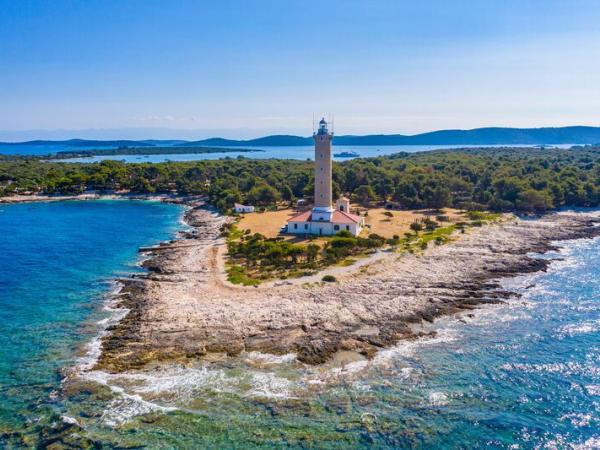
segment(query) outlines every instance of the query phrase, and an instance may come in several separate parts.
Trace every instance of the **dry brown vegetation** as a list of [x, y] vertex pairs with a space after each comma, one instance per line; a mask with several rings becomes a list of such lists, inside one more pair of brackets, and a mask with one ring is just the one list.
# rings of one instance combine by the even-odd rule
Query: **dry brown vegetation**
[[[450, 224], [466, 220], [464, 216], [458, 209], [445, 208], [441, 211], [427, 210], [387, 210], [383, 208], [373, 208], [368, 210], [368, 214], [365, 218], [366, 224], [371, 227], [367, 229], [367, 233], [374, 233], [387, 238], [391, 238], [395, 235], [402, 237], [406, 233], [410, 231], [410, 224], [416, 221], [420, 221], [428, 217], [436, 221], [436, 216], [441, 215], [449, 216]], [[443, 222], [439, 225], [444, 226]]]
[[[441, 211], [427, 210], [387, 210], [383, 208], [369, 208], [365, 223], [371, 227], [367, 227], [363, 234], [375, 233], [386, 238], [391, 238], [395, 235], [402, 237], [405, 233], [410, 231], [410, 224], [428, 217], [437, 221], [435, 216], [442, 215], [448, 216], [450, 223], [462, 222], [466, 219], [459, 209], [445, 208]], [[243, 231], [248, 230], [252, 233], [259, 233], [268, 238], [273, 238], [279, 236], [283, 237], [287, 240], [304, 240], [292, 235], [279, 235], [280, 228], [287, 223], [287, 220], [298, 212], [289, 208], [274, 211], [260, 212], [242, 215], [237, 227]]]

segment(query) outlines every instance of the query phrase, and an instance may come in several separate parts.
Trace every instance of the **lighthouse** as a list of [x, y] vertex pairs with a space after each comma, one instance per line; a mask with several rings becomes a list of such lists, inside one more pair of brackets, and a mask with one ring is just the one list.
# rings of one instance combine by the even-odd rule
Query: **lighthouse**
[[342, 231], [346, 231], [356, 236], [360, 233], [364, 226], [364, 217], [349, 213], [350, 207], [349, 200], [343, 197], [336, 202], [336, 208], [333, 207], [332, 178], [332, 148], [333, 132], [329, 131], [327, 122], [324, 118], [319, 121], [318, 129], [312, 134], [315, 143], [314, 192], [314, 200], [312, 209], [305, 211], [290, 218], [287, 223], [287, 233], [310, 235], [334, 235]]
[[313, 135], [315, 146], [314, 198], [313, 220], [319, 220], [330, 221], [334, 210], [332, 206], [332, 147], [333, 133], [328, 130], [328, 125], [324, 118], [321, 118], [318, 129]]

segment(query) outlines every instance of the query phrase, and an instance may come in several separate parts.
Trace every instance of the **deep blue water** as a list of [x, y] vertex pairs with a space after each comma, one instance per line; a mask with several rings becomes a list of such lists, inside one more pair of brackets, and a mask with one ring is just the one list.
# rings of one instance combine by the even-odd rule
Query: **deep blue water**
[[0, 206], [0, 431], [21, 425], [36, 418], [36, 406], [47, 402], [49, 396], [56, 389], [61, 378], [59, 369], [72, 366], [79, 347], [98, 331], [90, 322], [97, 315], [112, 277], [138, 270], [136, 266], [138, 248], [171, 237], [179, 224], [182, 207], [155, 202], [127, 201], [94, 201], [84, 202], [37, 203]]
[[542, 256], [555, 259], [547, 272], [504, 281], [523, 297], [437, 321], [431, 326], [439, 335], [380, 351], [373, 360], [338, 366], [306, 367], [292, 358], [250, 354], [214, 363], [168, 364], [113, 376], [96, 370], [83, 375], [85, 381], [99, 383], [99, 395], [87, 387], [54, 397], [61, 379], [60, 369], [74, 365], [83, 345], [97, 333], [98, 308], [113, 276], [136, 269], [137, 248], [171, 236], [178, 225], [179, 208], [157, 203], [111, 201], [55, 203], [0, 206], [0, 394], [0, 431], [14, 431], [43, 418], [50, 407], [82, 424], [84, 435], [109, 446], [123, 445], [153, 448], [427, 448], [544, 448], [600, 449], [600, 239], [564, 242], [562, 251]]

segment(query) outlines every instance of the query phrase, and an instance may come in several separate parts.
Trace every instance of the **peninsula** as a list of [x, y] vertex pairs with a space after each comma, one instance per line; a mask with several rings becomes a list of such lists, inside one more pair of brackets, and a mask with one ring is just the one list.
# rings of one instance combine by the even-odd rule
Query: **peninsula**
[[194, 228], [180, 239], [145, 251], [148, 275], [121, 280], [122, 288], [116, 299], [118, 305], [129, 310], [127, 316], [110, 330], [103, 342], [103, 351], [97, 367], [116, 372], [142, 367], [155, 360], [191, 360], [221, 353], [233, 356], [242, 352], [256, 351], [278, 354], [294, 353], [300, 361], [310, 364], [323, 363], [342, 350], [353, 351], [364, 357], [372, 356], [377, 350], [403, 339], [411, 339], [423, 335], [418, 325], [441, 315], [471, 310], [479, 305], [506, 301], [515, 295], [502, 288], [499, 281], [503, 278], [545, 269], [550, 261], [529, 256], [529, 252], [545, 252], [555, 248], [556, 241], [600, 236], [600, 217], [581, 214], [556, 214], [534, 221], [513, 220], [472, 230], [460, 236], [450, 245], [430, 247], [422, 253], [400, 255], [392, 253], [358, 269], [336, 272], [339, 284], [272, 284], [256, 287], [233, 286], [225, 281], [221, 256], [224, 250], [224, 240], [220, 231], [227, 218], [199, 204], [186, 213], [186, 222]]

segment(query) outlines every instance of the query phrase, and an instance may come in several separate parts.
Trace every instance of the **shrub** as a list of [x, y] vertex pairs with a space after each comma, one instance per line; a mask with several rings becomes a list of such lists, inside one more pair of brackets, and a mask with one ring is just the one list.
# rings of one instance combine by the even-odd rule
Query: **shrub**
[[391, 246], [396, 246], [397, 244], [398, 246], [399, 240], [396, 236], [395, 238], [389, 239], [386, 240], [386, 243]]
[[335, 276], [331, 275], [326, 275], [322, 277], [322, 281], [325, 282], [336, 282], [337, 280]]
[[414, 221], [414, 222], [410, 224], [410, 229], [416, 232], [423, 230], [423, 228], [422, 224], [416, 221]]
[[484, 213], [481, 211], [467, 211], [466, 216], [471, 220], [481, 220], [485, 219], [485, 213]]
[[357, 242], [357, 239], [353, 237], [333, 237], [330, 242], [330, 246], [333, 248], [341, 248], [352, 247], [356, 246]]
[[428, 218], [427, 218], [424, 220], [425, 228], [427, 231], [431, 231], [435, 230], [438, 226], [437, 222], [434, 221]]
[[384, 215], [391, 218], [392, 216], [393, 218], [393, 213], [389, 211], [386, 211], [382, 213]]
[[447, 222], [449, 221], [449, 217], [446, 215], [440, 214], [436, 216], [436, 220], [440, 222]]

